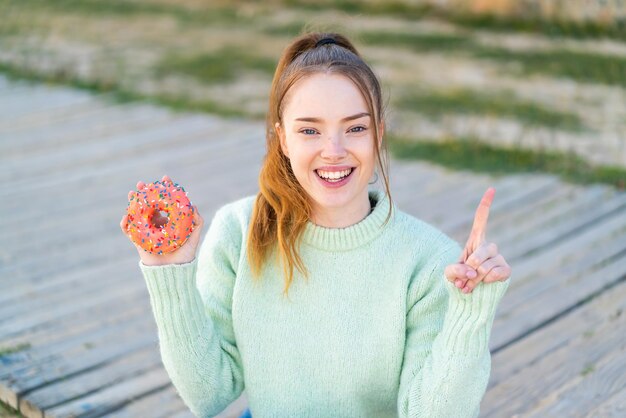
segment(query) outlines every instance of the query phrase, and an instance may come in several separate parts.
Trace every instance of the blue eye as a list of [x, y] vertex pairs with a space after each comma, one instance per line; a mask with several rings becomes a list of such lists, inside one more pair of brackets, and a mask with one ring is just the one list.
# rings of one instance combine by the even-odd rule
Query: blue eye
[[305, 133], [306, 136], [305, 130], [306, 131], [309, 131], [316, 132], [312, 129], [304, 129], [299, 132], [304, 133]]
[[353, 129], [361, 128], [363, 130], [357, 131], [353, 131], [356, 132], [362, 132], [366, 130], [367, 129], [363, 126], [358, 126], [351, 129]]

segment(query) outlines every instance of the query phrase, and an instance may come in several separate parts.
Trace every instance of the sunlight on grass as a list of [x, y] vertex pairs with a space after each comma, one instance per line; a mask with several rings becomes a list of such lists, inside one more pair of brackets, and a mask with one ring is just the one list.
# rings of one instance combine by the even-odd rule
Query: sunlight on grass
[[303, 8], [309, 10], [318, 10], [322, 7], [338, 10], [349, 13], [360, 13], [372, 15], [383, 15], [408, 20], [413, 20], [426, 18], [439, 19], [451, 22], [463, 27], [474, 29], [490, 30], [496, 32], [504, 32], [519, 31], [531, 33], [536, 33], [551, 37], [594, 38], [613, 38], [626, 40], [626, 18], [615, 18], [612, 23], [603, 23], [591, 21], [584, 21], [578, 22], [570, 20], [533, 16], [530, 10], [529, 15], [499, 16], [489, 13], [472, 13], [420, 3], [416, 4], [403, 1], [365, 2], [353, 0], [285, 0], [281, 2], [287, 6]]
[[485, 58], [494, 60], [504, 63], [516, 63], [521, 64], [523, 73], [528, 74], [543, 74], [560, 77], [566, 77], [578, 81], [599, 83], [626, 86], [626, 57], [615, 56], [586, 52], [571, 51], [564, 49], [560, 49], [548, 51], [513, 51], [502, 48], [476, 46], [467, 51], [479, 58]]
[[546, 151], [539, 151], [490, 145], [473, 138], [449, 138], [443, 141], [427, 140], [417, 140], [387, 135], [391, 152], [394, 157], [401, 159], [413, 159], [430, 161], [457, 170], [470, 170], [502, 175], [523, 172], [533, 172], [540, 171], [557, 175], [567, 181], [575, 183], [586, 184], [595, 182], [608, 184], [621, 189], [626, 189], [626, 169], [615, 167], [598, 167], [590, 165], [575, 154]]
[[528, 125], [534, 125], [578, 131], [585, 128], [578, 116], [574, 114], [552, 110], [531, 102], [516, 99], [513, 92], [503, 93], [484, 93], [467, 89], [455, 89], [456, 90], [409, 93], [405, 93], [394, 101], [399, 108], [414, 111], [434, 117], [439, 117], [452, 113], [471, 114], [500, 117], [510, 117], [524, 122]]
[[0, 356], [2, 356], [18, 352], [24, 350], [25, 350], [31, 347], [31, 343], [24, 343], [16, 346], [10, 347], [0, 347]]
[[410, 34], [406, 33], [383, 31], [364, 32], [359, 35], [366, 43], [380, 46], [403, 47], [419, 52], [438, 52], [448, 54], [459, 54], [482, 59], [489, 59], [505, 65], [509, 65], [509, 72], [515, 72], [515, 68], [511, 69], [510, 64], [518, 65], [521, 69], [518, 76], [524, 76], [530, 74], [538, 74], [570, 78], [577, 81], [619, 85], [626, 86], [626, 57], [589, 52], [582, 52], [563, 49], [556, 49], [545, 51], [521, 51], [483, 45], [472, 39], [471, 35], [420, 33]]
[[274, 72], [277, 62], [273, 59], [255, 56], [246, 51], [240, 50], [232, 46], [228, 46], [210, 54], [200, 54], [189, 56], [177, 56], [171, 55], [164, 58], [155, 68], [155, 74], [159, 76], [164, 76], [170, 74], [180, 74], [193, 77], [200, 81], [209, 84], [231, 82], [237, 79], [238, 73], [241, 69], [257, 70], [267, 74], [270, 79]]
[[192, 101], [186, 97], [178, 96], [174, 97], [163, 94], [157, 94], [149, 95], [125, 89], [111, 82], [91, 81], [85, 81], [65, 72], [61, 72], [41, 74], [21, 68], [0, 63], [0, 72], [10, 78], [57, 84], [67, 85], [98, 94], [104, 94], [110, 99], [120, 103], [139, 101], [165, 106], [173, 110], [184, 111], [196, 111], [214, 114], [227, 118], [233, 117], [237, 118], [246, 117], [260, 117], [256, 115], [252, 115], [238, 108], [231, 108], [218, 103], [207, 98], [202, 101]]
[[[253, 22], [254, 17], [246, 16], [238, 12], [237, 2], [217, 4], [207, 2], [204, 8], [197, 9], [185, 7], [184, 3], [178, 4], [171, 4], [141, 1], [115, 0], [56, 0], [52, 1], [42, 0], [21, 0], [11, 6], [15, 12], [41, 11], [51, 13], [83, 14], [87, 16], [107, 16], [123, 18], [131, 18], [139, 16], [168, 16], [186, 24], [229, 24], [236, 23], [240, 24]], [[5, 2], [8, 0], [0, 0], [0, 5]]]
[[471, 38], [465, 35], [461, 35], [441, 33], [415, 33], [370, 31], [360, 33], [360, 38], [366, 43], [372, 45], [385, 45], [405, 47], [418, 51], [436, 51], [444, 52], [452, 50], [463, 50], [473, 44]]

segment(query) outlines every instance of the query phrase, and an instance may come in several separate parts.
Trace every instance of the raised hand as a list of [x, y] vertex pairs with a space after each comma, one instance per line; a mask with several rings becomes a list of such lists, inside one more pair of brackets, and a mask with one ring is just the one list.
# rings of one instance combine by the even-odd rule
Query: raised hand
[[510, 277], [511, 269], [507, 262], [499, 252], [496, 243], [486, 242], [486, 234], [489, 212], [496, 190], [491, 186], [484, 194], [477, 208], [471, 232], [459, 259], [458, 263], [448, 265], [445, 269], [445, 277], [453, 283], [464, 293], [471, 293], [481, 280], [487, 283], [506, 280]]
[[[136, 248], [143, 264], [153, 266], [171, 264], [182, 264], [190, 262], [195, 258], [196, 252], [199, 245], [200, 236], [203, 225], [203, 219], [200, 215], [196, 207], [194, 205], [194, 221], [196, 225], [187, 241], [179, 248], [172, 252], [164, 254], [152, 254], [144, 250], [132, 241], [127, 231], [128, 215], [125, 214], [120, 221], [120, 227], [122, 231], [131, 241]], [[145, 184], [139, 180], [136, 186], [138, 190], [142, 189]], [[171, 180], [167, 175], [162, 178], [161, 182], [171, 182]], [[128, 197], [130, 199], [134, 191], [130, 191]]]

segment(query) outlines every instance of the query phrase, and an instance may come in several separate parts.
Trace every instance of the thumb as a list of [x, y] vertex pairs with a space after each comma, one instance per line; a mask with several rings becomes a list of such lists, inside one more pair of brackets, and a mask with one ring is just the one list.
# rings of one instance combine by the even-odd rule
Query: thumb
[[197, 245], [199, 241], [202, 228], [204, 224], [204, 220], [198, 211], [197, 206], [192, 206], [193, 211], [192, 230], [189, 238], [190, 242], [193, 246]]

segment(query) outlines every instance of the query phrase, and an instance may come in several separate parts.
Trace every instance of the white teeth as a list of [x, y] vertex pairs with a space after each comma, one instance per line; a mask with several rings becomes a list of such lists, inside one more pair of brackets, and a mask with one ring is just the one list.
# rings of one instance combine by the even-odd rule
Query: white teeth
[[350, 174], [352, 170], [353, 169], [348, 169], [343, 171], [337, 172], [329, 172], [318, 170], [316, 170], [319, 176], [328, 179], [337, 179], [342, 178]]

